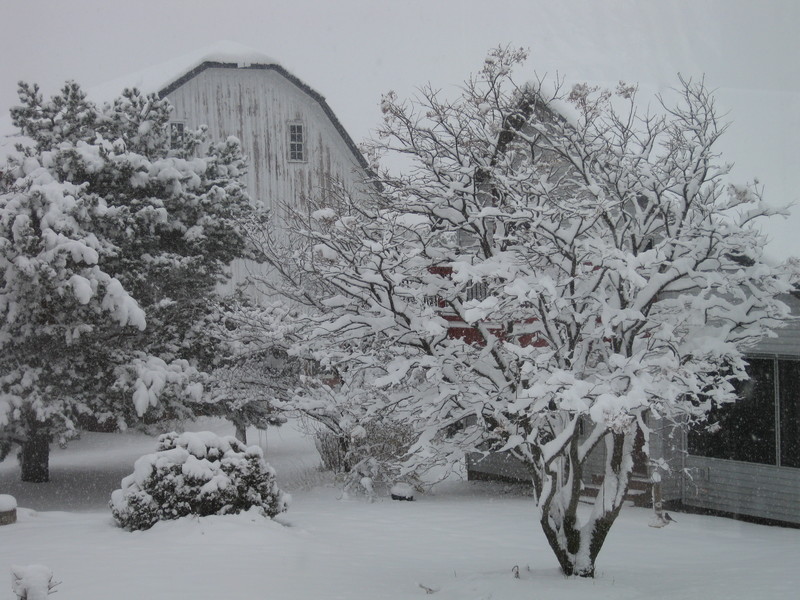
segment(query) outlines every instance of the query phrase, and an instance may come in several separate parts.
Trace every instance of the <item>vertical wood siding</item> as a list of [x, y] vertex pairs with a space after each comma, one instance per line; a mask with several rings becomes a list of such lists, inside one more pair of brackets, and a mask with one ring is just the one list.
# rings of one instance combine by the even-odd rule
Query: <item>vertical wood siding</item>
[[[238, 137], [249, 162], [246, 184], [253, 200], [261, 202], [281, 217], [285, 217], [284, 205], [299, 206], [304, 196], [323, 193], [332, 180], [342, 181], [350, 190], [358, 190], [363, 174], [353, 153], [315, 99], [274, 70], [254, 69], [208, 68], [167, 95], [174, 108], [173, 120], [185, 122], [191, 129], [207, 124], [212, 139], [219, 141], [232, 135]], [[290, 121], [304, 123], [307, 161], [301, 162], [288, 161], [288, 125]]]
[[[276, 70], [213, 67], [203, 70], [166, 95], [175, 109], [171, 120], [183, 122], [192, 130], [206, 124], [211, 141], [222, 141], [233, 135], [238, 138], [248, 159], [248, 168], [245, 181], [250, 198], [272, 211], [276, 233], [285, 230], [282, 222], [286, 219], [289, 207], [302, 209], [305, 198], [323, 195], [333, 181], [341, 182], [353, 194], [364, 194], [362, 183], [365, 174], [351, 148], [314, 98]], [[289, 122], [303, 123], [306, 161], [289, 161]], [[233, 261], [231, 286], [244, 280], [255, 270], [260, 277], [268, 273], [263, 267], [247, 261]]]

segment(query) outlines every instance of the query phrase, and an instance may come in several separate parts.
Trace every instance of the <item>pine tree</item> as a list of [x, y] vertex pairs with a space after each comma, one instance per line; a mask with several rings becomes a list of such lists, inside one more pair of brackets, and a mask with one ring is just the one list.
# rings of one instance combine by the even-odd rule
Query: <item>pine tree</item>
[[171, 149], [167, 126], [171, 109], [167, 101], [129, 88], [112, 103], [99, 107], [88, 100], [77, 84], [71, 82], [49, 100], [44, 100], [36, 85], [19, 84], [20, 105], [11, 110], [12, 120], [28, 141], [16, 149], [0, 172], [0, 272], [0, 444], [7, 454], [13, 444], [19, 444], [23, 481], [46, 481], [49, 442], [65, 443], [84, 425], [123, 428], [136, 423], [190, 416], [204, 409], [203, 384], [218, 358], [217, 341], [203, 334], [204, 321], [217, 309], [216, 289], [232, 259], [246, 255], [246, 244], [237, 224], [252, 210], [240, 179], [246, 166], [236, 139], [208, 144], [202, 129], [187, 136], [181, 148]]

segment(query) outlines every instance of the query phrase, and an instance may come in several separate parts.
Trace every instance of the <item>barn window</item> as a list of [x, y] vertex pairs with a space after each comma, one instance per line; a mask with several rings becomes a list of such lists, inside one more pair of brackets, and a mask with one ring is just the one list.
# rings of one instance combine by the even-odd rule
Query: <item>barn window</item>
[[182, 148], [185, 138], [185, 124], [181, 122], [171, 122], [169, 125], [170, 147], [173, 149], [177, 149]]
[[290, 161], [306, 161], [305, 140], [304, 124], [298, 122], [294, 122], [288, 124], [289, 140], [289, 155], [288, 157]]
[[748, 369], [750, 379], [737, 385], [739, 401], [713, 410], [706, 425], [689, 432], [689, 452], [694, 455], [790, 467], [800, 467], [800, 370], [800, 361], [770, 358], [750, 358]]

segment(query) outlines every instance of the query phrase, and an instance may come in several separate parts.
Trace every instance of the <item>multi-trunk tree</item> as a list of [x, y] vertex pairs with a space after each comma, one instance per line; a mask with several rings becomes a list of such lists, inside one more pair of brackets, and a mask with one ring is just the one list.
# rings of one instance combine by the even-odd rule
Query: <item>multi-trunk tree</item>
[[19, 444], [23, 481], [47, 481], [49, 443], [65, 442], [83, 426], [121, 428], [133, 423], [188, 416], [206, 408], [203, 384], [218, 358], [220, 341], [206, 333], [207, 324], [217, 309], [215, 289], [231, 260], [246, 254], [246, 244], [238, 225], [251, 208], [240, 178], [246, 165], [235, 138], [216, 144], [205, 141], [202, 129], [179, 140], [169, 140], [169, 102], [128, 89], [115, 101], [100, 107], [89, 101], [76, 83], [69, 83], [47, 101], [35, 86], [19, 84], [20, 105], [11, 110], [12, 120], [25, 139], [0, 167], [0, 446], [4, 454]]
[[[270, 248], [274, 264], [288, 272], [289, 259], [306, 280], [316, 281], [315, 296], [299, 294], [320, 309], [306, 343], [382, 390], [371, 410], [390, 409], [414, 424], [420, 434], [407, 465], [437, 460], [456, 461], [469, 452], [507, 452], [528, 466], [543, 531], [566, 575], [593, 576], [597, 556], [621, 508], [630, 480], [637, 434], [648, 451], [651, 418], [688, 422], [702, 419], [712, 406], [735, 400], [733, 380], [746, 377], [743, 349], [781, 323], [788, 309], [775, 296], [789, 290], [787, 269], [763, 263], [764, 239], [754, 223], [775, 213], [762, 201], [758, 187], [727, 185], [728, 166], [720, 163], [715, 144], [724, 131], [711, 95], [701, 82], [682, 81], [669, 101], [659, 99], [661, 110], [643, 114], [637, 110], [635, 87], [622, 85], [613, 93], [582, 86], [546, 91], [542, 82], [517, 85], [510, 74], [525, 57], [522, 51], [497, 50], [454, 101], [429, 86], [408, 103], [388, 94], [382, 104], [385, 119], [373, 148], [378, 155], [401, 156], [403, 175], [378, 175], [379, 188], [370, 198], [328, 197], [295, 216], [293, 253]], [[605, 470], [600, 492], [582, 518], [577, 509], [588, 455], [604, 446]]]

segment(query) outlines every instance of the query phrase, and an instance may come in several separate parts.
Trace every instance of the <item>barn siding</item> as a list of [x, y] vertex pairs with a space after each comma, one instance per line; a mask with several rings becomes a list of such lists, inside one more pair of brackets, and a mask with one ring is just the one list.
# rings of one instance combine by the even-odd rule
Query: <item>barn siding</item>
[[[332, 122], [329, 109], [320, 104], [321, 97], [316, 96], [301, 84], [288, 78], [278, 69], [217, 67], [199, 68], [193, 74], [167, 90], [166, 96], [175, 108], [171, 119], [184, 123], [192, 130], [206, 124], [211, 141], [224, 141], [230, 136], [238, 137], [248, 161], [248, 169], [244, 179], [250, 198], [272, 211], [274, 231], [279, 234], [286, 231], [285, 223], [289, 210], [302, 207], [304, 198], [323, 195], [333, 181], [340, 182], [351, 194], [364, 194], [363, 182], [365, 174], [360, 157], [355, 154], [351, 141], [344, 139], [341, 126]], [[252, 261], [236, 260], [231, 265], [231, 281], [222, 288], [229, 291], [252, 276], [267, 279], [274, 278], [269, 269]], [[293, 121], [304, 123], [305, 161], [290, 161], [288, 124]]]
[[[327, 116], [317, 100], [275, 70], [259, 69], [208, 68], [170, 92], [167, 97], [174, 106], [174, 120], [185, 122], [191, 129], [207, 124], [211, 140], [223, 140], [232, 135], [238, 137], [250, 163], [244, 181], [253, 200], [261, 202], [282, 218], [287, 217], [283, 205], [298, 206], [304, 195], [321, 194], [332, 180], [342, 181], [348, 189], [359, 190], [363, 172], [353, 151]], [[306, 161], [293, 163], [288, 160], [288, 125], [289, 121], [301, 121], [305, 127]]]

